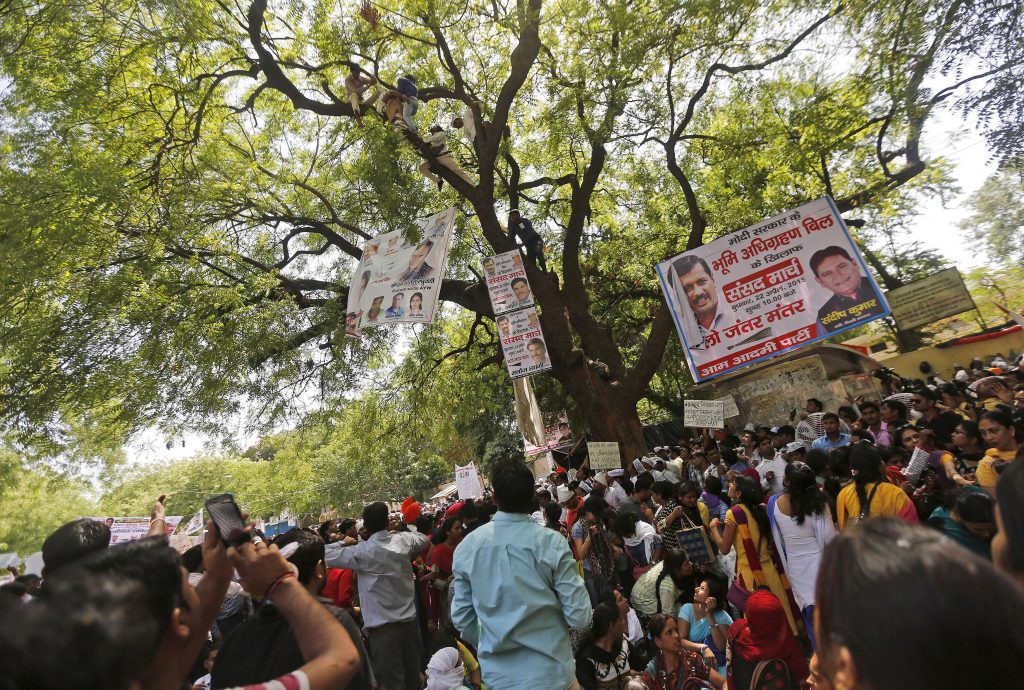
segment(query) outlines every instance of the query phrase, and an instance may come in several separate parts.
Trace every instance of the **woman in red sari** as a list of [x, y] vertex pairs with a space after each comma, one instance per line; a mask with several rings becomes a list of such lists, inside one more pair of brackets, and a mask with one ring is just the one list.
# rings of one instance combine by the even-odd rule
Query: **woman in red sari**
[[[728, 634], [728, 690], [750, 690], [752, 677], [759, 663], [780, 660], [785, 664], [789, 678], [789, 688], [797, 690], [810, 673], [798, 640], [792, 635], [783, 605], [775, 595], [766, 588], [755, 590], [747, 600], [746, 617], [733, 623]], [[773, 679], [765, 677], [761, 681], [768, 681], [767, 686], [783, 689], [783, 685], [776, 684]], [[766, 669], [767, 674], [773, 673], [773, 669]]]

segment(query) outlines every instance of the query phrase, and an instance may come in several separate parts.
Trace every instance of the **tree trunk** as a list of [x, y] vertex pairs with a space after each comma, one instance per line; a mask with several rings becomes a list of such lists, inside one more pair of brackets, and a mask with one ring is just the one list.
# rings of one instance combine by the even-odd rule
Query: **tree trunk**
[[584, 363], [568, 371], [555, 369], [551, 373], [556, 377], [576, 403], [585, 420], [593, 441], [619, 442], [623, 466], [635, 458], [645, 455], [648, 451], [635, 401], [622, 394], [615, 382], [606, 380]]

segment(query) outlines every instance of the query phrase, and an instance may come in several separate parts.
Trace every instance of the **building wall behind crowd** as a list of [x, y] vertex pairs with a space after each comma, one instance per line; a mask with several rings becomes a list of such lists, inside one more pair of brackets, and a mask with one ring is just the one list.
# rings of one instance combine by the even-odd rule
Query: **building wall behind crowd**
[[938, 374], [948, 380], [951, 375], [954, 364], [968, 365], [975, 358], [982, 360], [987, 365], [997, 352], [1008, 358], [1010, 350], [1017, 353], [1024, 351], [1024, 330], [1019, 330], [999, 337], [941, 348], [933, 347], [921, 348], [912, 352], [881, 360], [882, 365], [893, 369], [901, 376], [913, 378], [921, 378], [919, 367], [921, 362], [927, 361]]
[[710, 397], [733, 396], [740, 413], [739, 417], [726, 421], [771, 426], [790, 420], [792, 410], [803, 411], [808, 398], [820, 398], [828, 411], [847, 404], [846, 393], [878, 399], [882, 396], [875, 379], [865, 375], [882, 366], [871, 358], [845, 348], [829, 345], [812, 347], [793, 358], [753, 367], [738, 374], [698, 386], [697, 390], [710, 393]]

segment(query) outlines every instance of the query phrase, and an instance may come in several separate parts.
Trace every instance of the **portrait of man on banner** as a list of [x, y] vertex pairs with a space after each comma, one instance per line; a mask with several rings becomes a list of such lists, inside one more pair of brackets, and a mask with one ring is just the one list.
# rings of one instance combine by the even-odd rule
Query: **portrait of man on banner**
[[710, 334], [721, 330], [727, 325], [726, 318], [722, 308], [724, 301], [721, 297], [711, 270], [704, 259], [692, 254], [683, 256], [674, 261], [672, 265], [675, 275], [677, 292], [680, 296], [680, 302], [688, 304], [688, 309], [683, 309], [681, 315], [686, 335], [686, 340], [691, 350], [700, 351], [706, 350], [708, 346], [707, 341]]
[[858, 264], [844, 247], [833, 245], [815, 252], [810, 258], [809, 265], [818, 285], [830, 291], [831, 295], [817, 312], [818, 321], [824, 332], [834, 332], [850, 324], [885, 312], [885, 308], [879, 301], [873, 284], [867, 277], [862, 275]]

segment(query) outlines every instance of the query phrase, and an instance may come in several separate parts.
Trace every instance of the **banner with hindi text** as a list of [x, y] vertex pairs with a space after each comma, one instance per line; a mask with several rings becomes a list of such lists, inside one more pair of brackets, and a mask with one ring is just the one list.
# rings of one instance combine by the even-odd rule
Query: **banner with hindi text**
[[887, 315], [890, 310], [831, 199], [825, 196], [661, 262], [656, 269], [694, 380], [699, 383], [809, 344]]
[[455, 209], [449, 209], [419, 222], [419, 242], [409, 242], [400, 231], [385, 233], [366, 242], [349, 291], [346, 315], [346, 334], [358, 337], [358, 332], [362, 327], [392, 323], [429, 323], [433, 321], [454, 227]]

